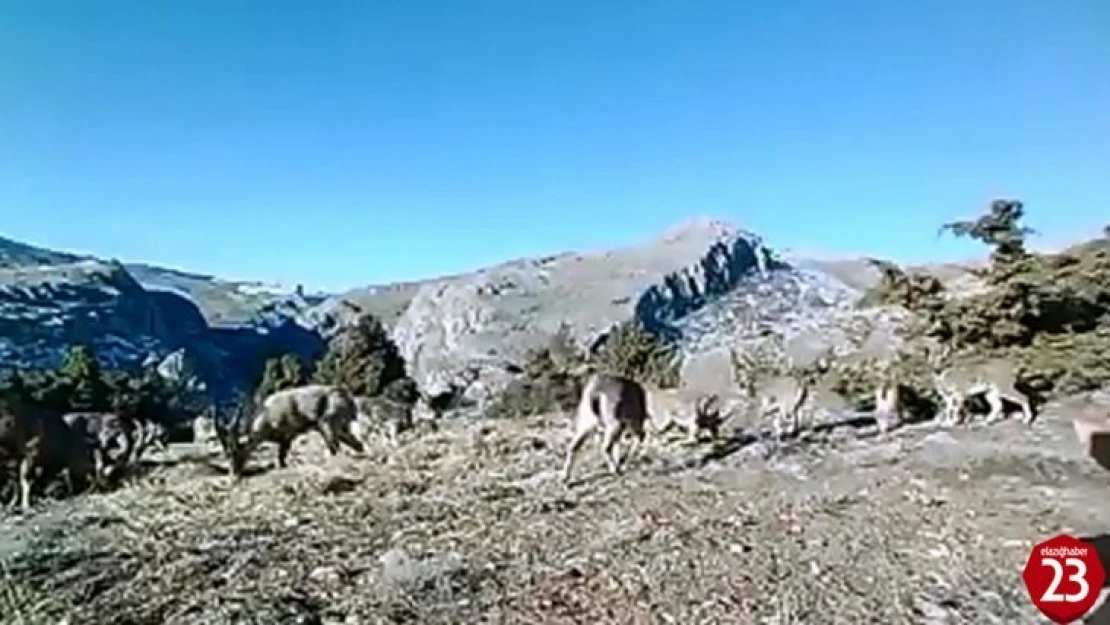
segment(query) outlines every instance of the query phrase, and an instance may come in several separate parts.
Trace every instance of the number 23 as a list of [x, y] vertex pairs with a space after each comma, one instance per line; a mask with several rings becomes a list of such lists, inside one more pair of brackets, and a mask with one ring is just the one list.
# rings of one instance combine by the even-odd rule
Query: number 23
[[[1062, 566], [1060, 560], [1049, 558], [1042, 558], [1041, 563], [1053, 569], [1053, 578], [1040, 600], [1046, 602], [1066, 602], [1070, 603], [1082, 601], [1086, 598], [1090, 590], [1089, 585], [1085, 578], [1087, 571], [1084, 561], [1077, 558], [1066, 558]], [[1077, 593], [1070, 595], [1058, 593], [1059, 586], [1063, 580], [1065, 567], [1073, 567], [1075, 572], [1067, 577], [1068, 581], [1079, 585], [1081, 590]]]

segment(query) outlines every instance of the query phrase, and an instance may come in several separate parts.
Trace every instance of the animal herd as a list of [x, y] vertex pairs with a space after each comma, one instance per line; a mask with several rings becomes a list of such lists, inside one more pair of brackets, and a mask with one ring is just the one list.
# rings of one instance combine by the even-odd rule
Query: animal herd
[[[629, 378], [581, 369], [578, 373], [582, 382], [561, 474], [563, 482], [570, 482], [577, 454], [588, 439], [599, 434], [601, 451], [611, 473], [619, 474], [628, 458], [637, 452], [650, 430], [656, 435], [678, 425], [693, 443], [705, 432], [717, 439], [720, 426], [744, 406], [758, 421], [773, 415], [772, 433], [779, 438], [798, 434], [804, 409], [811, 401], [822, 377], [844, 364], [824, 355], [806, 375], [794, 372], [759, 376], [751, 359], [735, 353], [739, 392], [725, 401], [721, 395], [685, 389], [660, 389]], [[0, 398], [0, 486], [14, 474], [16, 488], [10, 504], [27, 510], [50, 478], [62, 476], [71, 493], [115, 482], [150, 449], [166, 446], [165, 428], [140, 416], [93, 412], [61, 413], [11, 398]], [[277, 447], [277, 465], [285, 468], [293, 441], [310, 432], [319, 433], [332, 457], [344, 447], [361, 454], [370, 435], [378, 429], [396, 446], [400, 434], [414, 426], [412, 407], [381, 398], [362, 400], [340, 386], [311, 384], [274, 392], [253, 407], [233, 418], [224, 418], [213, 409], [192, 419], [195, 442], [217, 441], [229, 461], [231, 475], [240, 480], [252, 453], [265, 442]], [[1036, 417], [1030, 399], [1016, 387], [1016, 367], [1003, 359], [949, 364], [951, 353], [941, 348], [927, 354], [931, 380], [943, 406], [937, 421], [950, 427], [966, 421], [965, 400], [981, 394], [990, 407], [987, 423], [1004, 418], [1006, 400], [1020, 407], [1025, 423], [1031, 424]], [[881, 434], [903, 424], [903, 379], [890, 359], [867, 359], [873, 370], [874, 418]], [[1077, 424], [1075, 432], [1090, 454], [1110, 426]], [[619, 454], [618, 443], [624, 435], [633, 439], [625, 455]]]

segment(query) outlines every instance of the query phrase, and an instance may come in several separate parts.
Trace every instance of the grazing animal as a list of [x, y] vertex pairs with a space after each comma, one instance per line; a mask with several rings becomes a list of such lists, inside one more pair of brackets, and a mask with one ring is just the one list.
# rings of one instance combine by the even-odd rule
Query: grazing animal
[[62, 418], [73, 433], [82, 438], [92, 452], [94, 460], [95, 478], [98, 483], [103, 479], [112, 479], [118, 476], [135, 457], [136, 437], [139, 428], [136, 423], [117, 414], [105, 412], [74, 412], [65, 414]]
[[933, 372], [934, 387], [944, 403], [942, 423], [949, 426], [963, 423], [965, 419], [964, 404], [966, 399], [982, 393], [991, 409], [985, 423], [992, 424], [1006, 417], [1003, 399], [1017, 403], [1023, 414], [1024, 424], [1031, 425], [1035, 418], [1030, 398], [1016, 388], [1017, 374], [1015, 366], [1007, 360], [996, 358], [945, 366], [951, 351], [947, 346], [939, 350], [929, 350], [926, 355]]
[[30, 510], [32, 498], [41, 488], [47, 479], [65, 470], [71, 493], [80, 492], [88, 486], [94, 476], [94, 458], [85, 438], [71, 430], [59, 413], [28, 403], [9, 398], [0, 398], [0, 464], [17, 464], [17, 478], [19, 483], [18, 502], [24, 511]]
[[715, 394], [704, 394], [692, 392], [686, 389], [652, 389], [647, 390], [648, 410], [655, 434], [663, 434], [675, 426], [681, 427], [687, 433], [687, 443], [697, 443], [700, 435], [703, 431], [709, 433], [712, 439], [718, 438], [720, 424], [724, 420], [721, 415], [720, 397]]
[[[620, 376], [595, 373], [589, 375], [583, 387], [573, 421], [573, 435], [567, 452], [562, 474], [563, 481], [569, 483], [576, 455], [586, 439], [601, 429], [601, 446], [611, 473], [615, 475], [620, 473], [623, 462], [637, 451], [645, 438], [645, 423], [649, 420], [647, 392], [639, 382]], [[633, 437], [633, 442], [624, 458], [617, 453], [616, 446], [621, 436], [627, 430]]]
[[230, 458], [232, 475], [241, 478], [247, 460], [255, 447], [264, 442], [271, 442], [277, 445], [277, 461], [279, 469], [286, 467], [288, 454], [295, 439], [308, 431], [315, 430], [321, 434], [331, 455], [338, 455], [341, 443], [358, 453], [364, 453], [364, 447], [352, 430], [358, 414], [355, 398], [346, 390], [337, 386], [314, 384], [277, 391], [266, 397], [256, 411], [245, 420], [239, 419], [229, 427], [217, 422], [219, 441]]

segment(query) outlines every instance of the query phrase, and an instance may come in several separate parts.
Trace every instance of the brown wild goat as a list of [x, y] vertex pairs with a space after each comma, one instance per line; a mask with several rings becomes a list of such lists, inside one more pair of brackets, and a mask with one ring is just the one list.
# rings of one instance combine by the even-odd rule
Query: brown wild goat
[[[623, 462], [637, 451], [645, 438], [645, 423], [649, 420], [647, 394], [642, 384], [628, 378], [612, 375], [594, 373], [589, 375], [584, 385], [573, 421], [573, 435], [566, 457], [562, 473], [563, 482], [569, 482], [575, 457], [585, 440], [600, 429], [601, 435], [601, 446], [611, 473], [615, 475], [620, 473]], [[626, 429], [633, 435], [632, 445], [623, 458], [617, 454], [616, 444]]]
[[285, 467], [293, 441], [302, 434], [314, 430], [321, 434], [331, 455], [338, 455], [341, 443], [358, 453], [364, 452], [364, 447], [352, 430], [355, 421], [360, 418], [355, 400], [347, 390], [337, 386], [313, 384], [278, 391], [266, 397], [252, 414], [242, 414], [230, 425], [216, 422], [219, 440], [230, 460], [232, 474], [237, 478], [242, 477], [244, 466], [255, 447], [264, 442], [271, 442], [277, 444], [277, 461], [279, 469]]
[[964, 423], [965, 415], [963, 406], [966, 399], [975, 395], [982, 394], [991, 408], [985, 422], [990, 424], [1006, 418], [1004, 400], [1009, 400], [1017, 404], [1022, 411], [1024, 424], [1031, 425], [1036, 417], [1030, 398], [1017, 388], [1017, 369], [1010, 361], [1000, 358], [993, 358], [975, 361], [970, 360], [951, 364], [946, 364], [952, 354], [951, 348], [946, 345], [936, 350], [926, 349], [926, 358], [933, 371], [934, 387], [944, 402], [944, 413], [942, 421], [945, 425], [958, 425]]
[[135, 448], [138, 443], [137, 435], [141, 434], [139, 425], [132, 421], [114, 413], [98, 412], [74, 412], [63, 415], [63, 419], [74, 435], [81, 437], [93, 454], [96, 481], [116, 478], [131, 462], [139, 460]]
[[677, 425], [686, 432], [688, 443], [696, 443], [703, 431], [709, 433], [711, 439], [718, 439], [720, 425], [725, 419], [721, 414], [720, 396], [713, 394], [707, 394], [680, 388], [665, 389], [647, 388], [648, 410], [655, 434], [662, 434]]
[[82, 491], [88, 486], [93, 476], [94, 462], [92, 452], [83, 437], [74, 433], [58, 413], [29, 403], [0, 397], [0, 464], [16, 463], [19, 486], [18, 501], [24, 512], [30, 509], [32, 497], [42, 488], [46, 480], [62, 471], [66, 471], [71, 493]]

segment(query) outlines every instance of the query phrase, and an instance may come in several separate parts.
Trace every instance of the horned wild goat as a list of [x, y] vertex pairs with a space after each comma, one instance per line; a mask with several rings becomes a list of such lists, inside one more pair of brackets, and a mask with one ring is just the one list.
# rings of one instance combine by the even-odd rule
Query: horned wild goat
[[229, 457], [232, 474], [237, 478], [242, 477], [245, 465], [254, 449], [264, 441], [277, 444], [277, 463], [279, 468], [286, 467], [288, 454], [295, 439], [304, 433], [314, 430], [321, 434], [331, 455], [338, 455], [341, 443], [360, 454], [364, 452], [364, 447], [352, 430], [356, 419], [360, 418], [355, 400], [349, 391], [337, 386], [312, 384], [274, 392], [265, 398], [253, 413], [243, 414], [232, 424], [216, 423], [220, 443]]
[[718, 438], [720, 425], [726, 419], [721, 414], [721, 402], [718, 394], [706, 393], [680, 388], [663, 389], [647, 388], [648, 413], [654, 434], [662, 434], [676, 426], [685, 431], [688, 443], [697, 443], [702, 432], [707, 432], [713, 440]]
[[40, 491], [47, 480], [65, 470], [71, 493], [83, 491], [92, 481], [95, 463], [92, 452], [83, 437], [73, 432], [59, 413], [39, 406], [9, 398], [0, 397], [0, 465], [15, 463], [17, 467], [18, 503], [25, 512], [30, 509], [32, 497]]
[[1035, 419], [1031, 399], [1017, 388], [1017, 369], [1010, 361], [999, 358], [946, 364], [952, 355], [952, 349], [947, 345], [939, 349], [926, 349], [926, 358], [933, 371], [934, 386], [944, 403], [942, 423], [946, 425], [959, 425], [965, 421], [964, 401], [973, 396], [982, 394], [991, 408], [985, 423], [994, 423], [1006, 417], [1004, 400], [1010, 400], [1019, 406], [1023, 414], [1023, 422], [1030, 426]]
[[[649, 419], [647, 394], [643, 385], [631, 379], [614, 375], [592, 373], [586, 378], [573, 419], [573, 432], [562, 472], [562, 480], [569, 483], [576, 455], [586, 439], [601, 430], [601, 448], [605, 456], [610, 472], [615, 475], [620, 473], [622, 464], [638, 450], [646, 435], [645, 424]], [[626, 430], [632, 435], [633, 441], [626, 454], [622, 457], [617, 453], [616, 446], [621, 436]]]

